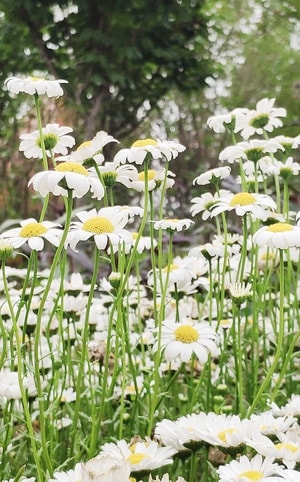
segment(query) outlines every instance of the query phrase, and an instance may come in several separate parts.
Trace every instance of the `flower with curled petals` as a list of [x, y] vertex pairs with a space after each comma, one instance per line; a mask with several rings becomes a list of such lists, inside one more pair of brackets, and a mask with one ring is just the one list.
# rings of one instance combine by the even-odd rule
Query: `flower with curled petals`
[[75, 252], [78, 243], [93, 238], [98, 249], [100, 250], [108, 248], [110, 243], [114, 247], [123, 243], [128, 244], [132, 242], [131, 233], [123, 228], [127, 224], [128, 218], [127, 214], [120, 209], [120, 207], [106, 207], [99, 210], [93, 209], [89, 211], [82, 211], [76, 214], [80, 221], [78, 222], [73, 222], [67, 237], [66, 245], [69, 245]]
[[35, 174], [29, 181], [28, 186], [32, 186], [34, 190], [40, 193], [44, 198], [49, 192], [56, 196], [60, 195], [64, 196], [68, 196], [68, 191], [72, 191], [73, 198], [81, 198], [90, 191], [93, 198], [102, 199], [104, 195], [104, 187], [96, 175], [88, 170], [81, 164], [74, 162], [66, 161], [58, 164], [54, 170], [44, 171]]
[[226, 178], [230, 175], [231, 169], [229, 166], [223, 166], [215, 168], [214, 168], [207, 171], [203, 173], [196, 177], [193, 181], [193, 185], [206, 185], [210, 183], [216, 183]]
[[12, 76], [5, 81], [5, 85], [8, 91], [13, 94], [26, 93], [30, 95], [41, 95], [45, 94], [49, 97], [59, 97], [63, 95], [63, 90], [60, 84], [65, 83], [69, 83], [65, 80], [48, 80], [43, 78], [31, 76], [26, 78], [20, 78]]
[[92, 139], [84, 142], [74, 151], [70, 155], [67, 160], [72, 162], [76, 162], [83, 163], [85, 166], [92, 158], [98, 165], [102, 165], [104, 161], [103, 150], [104, 146], [112, 142], [119, 143], [119, 141], [104, 131], [99, 131]]
[[134, 163], [139, 165], [143, 163], [145, 159], [148, 154], [153, 159], [164, 159], [167, 161], [169, 161], [176, 158], [180, 152], [184, 152], [185, 148], [182, 144], [172, 141], [160, 141], [149, 138], [135, 141], [130, 148], [122, 149], [115, 155], [114, 160], [116, 162], [123, 164], [127, 162]]
[[8, 239], [12, 247], [16, 249], [27, 243], [31, 250], [41, 251], [44, 247], [44, 240], [46, 240], [57, 247], [59, 243], [62, 232], [58, 224], [48, 221], [39, 222], [33, 218], [30, 218], [20, 222], [21, 226], [16, 228], [13, 228], [1, 234], [1, 238]]

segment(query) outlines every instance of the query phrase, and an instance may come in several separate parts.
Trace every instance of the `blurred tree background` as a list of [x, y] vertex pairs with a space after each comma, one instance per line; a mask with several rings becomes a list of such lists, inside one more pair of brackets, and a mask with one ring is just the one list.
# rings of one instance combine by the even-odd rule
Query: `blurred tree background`
[[[65, 96], [57, 101], [48, 101], [43, 120], [72, 126], [78, 143], [91, 138], [101, 129], [116, 137], [126, 146], [139, 137], [155, 137], [179, 140], [188, 148], [171, 167], [177, 175], [176, 190], [176, 209], [182, 207], [182, 214], [187, 215], [187, 200], [196, 194], [190, 184], [193, 178], [218, 162], [218, 153], [228, 140], [223, 135], [217, 136], [206, 129], [206, 120], [213, 113], [244, 106], [251, 108], [263, 97], [277, 97], [276, 105], [288, 109], [287, 127], [284, 132], [290, 135], [297, 135], [300, 124], [300, 5], [298, 0], [218, 0], [112, 0], [108, 1], [86, 0], [61, 1], [39, 0], [2, 0], [0, 8], [0, 75], [1, 85], [9, 75], [47, 75], [68, 80], [68, 84], [64, 85]], [[20, 133], [36, 129], [31, 97], [19, 95], [15, 100], [10, 98], [4, 88], [0, 90], [1, 121], [0, 126], [1, 169], [0, 188], [0, 223], [9, 218], [21, 218], [31, 215], [27, 183], [33, 172], [40, 169], [38, 162], [26, 160], [18, 150]]]

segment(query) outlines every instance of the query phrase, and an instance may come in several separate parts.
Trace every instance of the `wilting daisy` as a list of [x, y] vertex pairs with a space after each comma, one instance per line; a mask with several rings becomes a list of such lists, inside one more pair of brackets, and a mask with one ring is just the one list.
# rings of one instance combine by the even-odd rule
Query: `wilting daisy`
[[257, 219], [266, 220], [268, 216], [268, 212], [267, 209], [276, 210], [276, 203], [270, 196], [262, 194], [243, 192], [235, 194], [231, 193], [227, 194], [226, 197], [220, 197], [218, 201], [212, 206], [211, 211], [213, 217], [223, 212], [228, 211], [234, 211], [239, 216], [243, 216], [247, 213], [250, 213], [253, 219]]
[[[168, 320], [163, 321], [162, 328], [161, 347], [164, 351], [164, 355], [167, 361], [172, 361], [178, 357], [182, 362], [188, 362], [194, 353], [199, 360], [203, 365], [207, 360], [210, 353], [214, 356], [217, 356], [219, 352], [218, 345], [218, 336], [207, 322], [203, 322], [195, 323], [191, 320], [186, 318], [179, 322]], [[152, 349], [156, 351], [158, 347], [156, 342]]]
[[115, 155], [114, 160], [116, 162], [123, 164], [127, 162], [132, 163], [138, 164], [138, 165], [143, 163], [147, 155], [151, 156], [152, 159], [164, 159], [168, 161], [176, 158], [180, 152], [184, 152], [185, 148], [182, 144], [172, 141], [160, 141], [149, 138], [135, 141], [130, 148], [122, 149]]
[[288, 223], [279, 222], [270, 225], [261, 227], [253, 236], [253, 242], [261, 247], [266, 246], [272, 248], [287, 249], [291, 247], [300, 247], [300, 226], [294, 226]]
[[97, 177], [82, 165], [78, 163], [66, 161], [58, 164], [54, 170], [44, 171], [35, 174], [29, 181], [28, 186], [32, 186], [34, 190], [40, 193], [44, 198], [49, 192], [56, 196], [60, 195], [64, 196], [68, 196], [68, 190], [72, 191], [73, 198], [80, 198], [90, 191], [93, 198], [102, 199], [104, 195], [104, 188], [98, 177]]
[[[72, 128], [65, 126], [60, 126], [54, 123], [55, 124], [47, 124], [45, 128], [42, 129], [42, 134], [47, 155], [56, 154], [67, 154], [69, 148], [73, 147], [75, 143], [75, 139], [68, 134], [72, 132]], [[21, 141], [19, 150], [23, 152], [26, 158], [42, 158], [41, 138], [38, 130], [37, 130], [29, 134], [24, 134], [20, 136]]]
[[118, 207], [108, 207], [106, 208], [101, 208], [98, 212], [95, 208], [89, 211], [83, 211], [76, 214], [80, 221], [72, 223], [69, 233], [67, 237], [66, 245], [70, 245], [71, 248], [76, 251], [76, 248], [79, 241], [85, 241], [91, 238], [93, 238], [98, 249], [106, 249], [110, 243], [114, 246], [124, 243], [128, 244], [132, 242], [131, 233], [123, 228], [127, 223], [128, 219], [127, 215]]
[[14, 248], [18, 248], [27, 243], [32, 250], [41, 251], [44, 247], [44, 240], [48, 241], [55, 246], [58, 246], [62, 232], [62, 230], [58, 228], [59, 224], [48, 221], [39, 222], [33, 218], [32, 218], [21, 221], [21, 227], [13, 228], [1, 234], [1, 237], [8, 239], [11, 244]]
[[129, 462], [131, 466], [131, 473], [153, 470], [160, 467], [173, 463], [172, 457], [176, 452], [175, 448], [167, 447], [161, 447], [156, 441], [149, 439], [143, 440], [137, 437], [128, 444], [125, 440], [121, 440], [116, 443], [108, 443], [104, 444], [99, 455], [109, 454], [113, 457], [119, 458], [121, 457]]
[[223, 179], [227, 178], [230, 175], [231, 169], [229, 166], [223, 166], [215, 168], [206, 171], [198, 176], [193, 180], [193, 184], [196, 185], [206, 185], [210, 183], [214, 183], [218, 182]]
[[178, 231], [186, 230], [194, 224], [194, 221], [191, 220], [187, 218], [183, 219], [169, 218], [165, 218], [154, 222], [154, 229], [158, 230], [163, 229], [169, 231], [175, 231], [180, 232]]
[[217, 472], [219, 476], [219, 482], [251, 482], [255, 481], [266, 482], [268, 481], [273, 482], [278, 482], [282, 481], [281, 472], [285, 469], [274, 462], [274, 457], [268, 457], [264, 458], [258, 454], [251, 459], [244, 455], [240, 456], [239, 460], [234, 460], [227, 464], [218, 468]]
[[63, 95], [63, 90], [60, 84], [65, 83], [69, 83], [65, 80], [49, 80], [42, 78], [32, 76], [25, 78], [10, 77], [5, 81], [5, 85], [7, 89], [10, 93], [17, 94], [22, 92], [30, 95], [34, 95], [36, 94], [40, 95], [45, 94], [49, 97], [59, 97]]
[[254, 134], [262, 135], [265, 132], [272, 132], [274, 128], [281, 127], [283, 124], [279, 117], [286, 117], [286, 110], [283, 108], [275, 108], [274, 105], [276, 98], [269, 99], [265, 98], [256, 103], [256, 110], [250, 110], [245, 114], [238, 117], [235, 127], [235, 132], [239, 132], [244, 139], [247, 139]]

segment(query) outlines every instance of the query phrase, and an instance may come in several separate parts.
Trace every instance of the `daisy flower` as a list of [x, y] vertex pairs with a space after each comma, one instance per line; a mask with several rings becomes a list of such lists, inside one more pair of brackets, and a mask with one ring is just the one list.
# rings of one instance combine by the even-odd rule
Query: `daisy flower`
[[157, 230], [164, 229], [168, 231], [175, 231], [179, 232], [180, 231], [189, 229], [194, 223], [195, 222], [187, 218], [183, 219], [169, 218], [165, 218], [154, 222], [154, 229]]
[[274, 141], [274, 139], [265, 140], [261, 140], [253, 139], [253, 140], [241, 142], [236, 144], [232, 146], [229, 146], [222, 150], [219, 155], [219, 160], [223, 162], [226, 161], [230, 163], [233, 163], [240, 159], [249, 160], [254, 162], [258, 162], [264, 155], [277, 152], [279, 150], [283, 151], [284, 147], [278, 141]]
[[[164, 355], [167, 361], [172, 361], [178, 357], [182, 362], [188, 362], [194, 353], [199, 360], [203, 365], [207, 360], [210, 353], [214, 356], [217, 356], [219, 352], [218, 345], [218, 336], [207, 322], [203, 322], [195, 323], [191, 320], [187, 318], [179, 322], [168, 320], [163, 321], [161, 337], [161, 347], [164, 351]], [[159, 348], [156, 342], [153, 347], [154, 352]]]
[[[166, 175], [166, 170], [164, 169], [155, 170], [151, 168], [148, 172], [148, 192], [163, 186], [165, 181], [165, 186], [167, 189], [172, 187], [175, 182], [172, 178], [176, 175], [170, 171], [167, 172], [167, 178]], [[132, 188], [139, 192], [144, 192], [146, 187], [145, 184], [145, 171], [140, 172], [136, 171], [136, 173], [133, 177], [128, 187]]]
[[253, 236], [253, 243], [261, 247], [265, 246], [266, 247], [283, 249], [287, 249], [291, 247], [300, 247], [300, 226], [294, 226], [288, 223], [281, 222], [277, 222], [268, 226], [264, 226], [259, 229]]
[[[149, 476], [148, 482], [171, 482], [169, 474], [164, 474], [160, 479], [160, 477], [156, 475], [155, 479], [153, 478], [151, 474]], [[182, 482], [186, 482], [186, 481], [183, 477], [179, 476], [178, 476], [176, 480], [174, 478], [174, 482]]]
[[211, 210], [212, 216], [216, 216], [221, 213], [227, 211], [234, 211], [239, 216], [243, 216], [248, 213], [252, 214], [251, 215], [252, 219], [257, 219], [266, 220], [268, 216], [267, 208], [272, 210], [276, 210], [276, 203], [270, 196], [262, 194], [243, 192], [241, 192], [236, 194], [232, 193], [227, 194], [226, 197], [220, 197], [218, 201], [212, 206]]
[[164, 159], [168, 161], [176, 158], [179, 153], [183, 152], [186, 148], [182, 144], [171, 141], [161, 141], [148, 138], [135, 141], [130, 148], [122, 149], [114, 156], [114, 161], [120, 164], [126, 163], [126, 161], [130, 163], [134, 163], [139, 165], [143, 163], [148, 153], [152, 159]]
[[278, 482], [282, 481], [281, 473], [284, 469], [280, 467], [277, 463], [274, 463], [274, 457], [268, 457], [264, 458], [258, 454], [251, 459], [244, 455], [241, 456], [238, 461], [234, 460], [227, 464], [218, 468], [217, 472], [219, 476], [219, 482], [251, 482], [255, 481], [264, 482]]
[[240, 446], [245, 443], [245, 438], [249, 436], [249, 432], [254, 430], [253, 424], [246, 419], [242, 420], [238, 415], [215, 414], [214, 412], [210, 412], [207, 414], [199, 416], [199, 423], [194, 423], [190, 433], [190, 441], [204, 441], [213, 446], [222, 447], [222, 450]]
[[32, 250], [41, 251], [44, 247], [44, 240], [48, 241], [56, 247], [59, 245], [62, 230], [58, 228], [59, 224], [48, 221], [39, 222], [33, 218], [29, 218], [20, 222], [21, 227], [13, 228], [1, 234], [1, 237], [8, 239], [10, 243], [15, 249], [20, 247], [24, 244], [27, 243]]
[[77, 149], [77, 150], [72, 152], [67, 160], [74, 162], [84, 163], [92, 159], [99, 165], [103, 164], [104, 159], [103, 152], [103, 147], [112, 142], [119, 143], [119, 141], [104, 131], [99, 131], [91, 140], [83, 142]]
[[256, 110], [250, 110], [245, 114], [238, 117], [235, 126], [235, 132], [239, 132], [244, 139], [247, 139], [255, 134], [261, 135], [265, 132], [272, 132], [274, 128], [281, 127], [283, 124], [279, 117], [286, 117], [286, 109], [282, 108], [274, 108], [275, 98], [269, 99], [265, 98], [256, 103]]
[[271, 410], [273, 414], [277, 417], [279, 416], [283, 416], [300, 417], [300, 395], [292, 394], [290, 398], [285, 405], [281, 406], [283, 407], [279, 407], [274, 403], [276, 402], [272, 402], [271, 406]]
[[207, 184], [219, 182], [221, 180], [226, 178], [230, 175], [231, 169], [229, 166], [222, 166], [220, 167], [214, 168], [207, 171], [203, 173], [196, 177], [193, 181], [193, 185], [207, 185]]
[[223, 114], [215, 115], [208, 118], [207, 123], [208, 127], [212, 129], [215, 133], [220, 133], [225, 132], [227, 126], [230, 127], [236, 122], [236, 118], [238, 118], [238, 116], [242, 114], [246, 114], [249, 110], [246, 108], [236, 108], [230, 112]]
[[274, 172], [273, 170], [274, 175], [277, 175], [284, 179], [286, 179], [291, 176], [296, 176], [299, 174], [300, 170], [300, 165], [298, 162], [294, 162], [292, 157], [289, 157], [285, 162], [277, 161], [274, 166]]
[[65, 161], [58, 164], [54, 170], [44, 171], [35, 174], [29, 181], [28, 186], [32, 186], [34, 190], [40, 193], [42, 197], [45, 197], [49, 192], [56, 196], [60, 195], [64, 196], [68, 196], [68, 190], [72, 190], [73, 198], [82, 198], [87, 192], [91, 191], [93, 198], [102, 199], [104, 195], [104, 187], [98, 178], [81, 164], [74, 162]]
[[131, 466], [129, 462], [120, 457], [114, 457], [109, 454], [103, 454], [93, 458], [87, 461], [83, 466], [83, 476], [82, 480], [85, 482], [112, 482], [116, 481], [121, 482], [129, 482], [129, 478], [130, 474]]
[[91, 238], [94, 238], [95, 243], [99, 250], [107, 248], [110, 242], [113, 246], [124, 243], [130, 243], [132, 240], [131, 233], [123, 228], [127, 224], [128, 218], [126, 214], [118, 207], [109, 207], [105, 208], [101, 208], [98, 212], [95, 208], [89, 211], [82, 211], [76, 214], [80, 221], [72, 223], [65, 245], [69, 245], [75, 251], [79, 241], [85, 241]]
[[273, 441], [273, 439], [261, 434], [255, 434], [255, 436], [246, 439], [246, 444], [256, 450], [260, 454], [266, 456], [273, 457], [280, 460], [285, 464], [287, 468], [293, 469], [296, 464], [300, 462], [300, 439], [297, 433], [297, 431], [292, 428], [285, 433], [279, 432], [276, 435], [278, 440]]
[[65, 80], [48, 80], [43, 78], [31, 76], [26, 78], [20, 78], [12, 76], [5, 81], [5, 85], [8, 91], [13, 94], [26, 93], [30, 95], [40, 95], [45, 94], [49, 97], [59, 97], [63, 95], [63, 90], [60, 84], [65, 83], [69, 83]]
[[[58, 126], [60, 125], [55, 123], [53, 124], [47, 124], [45, 128], [42, 129], [43, 138], [46, 152], [49, 157], [53, 154], [67, 154], [68, 148], [74, 147], [75, 140], [72, 136], [68, 135], [72, 130], [72, 128], [65, 126]], [[20, 136], [21, 141], [19, 149], [24, 155], [27, 158], [42, 158], [41, 139], [39, 131], [37, 130], [29, 134], [24, 134]]]
[[113, 457], [119, 458], [121, 457], [130, 463], [131, 467], [131, 473], [153, 470], [160, 467], [173, 463], [172, 456], [177, 452], [173, 447], [161, 447], [156, 441], [148, 439], [144, 440], [140, 439], [140, 437], [136, 437], [136, 441], [134, 438], [129, 444], [125, 440], [121, 440], [116, 443], [105, 443], [103, 446], [99, 455], [109, 454]]
[[215, 205], [215, 203], [219, 200], [220, 196], [224, 196], [229, 192], [226, 190], [220, 190], [219, 193], [212, 194], [208, 192], [203, 194], [199, 197], [195, 197], [191, 199], [192, 206], [190, 209], [191, 215], [194, 216], [199, 213], [202, 213], [202, 219], [205, 221], [211, 217], [211, 207]]
[[99, 168], [105, 186], [109, 188], [114, 186], [116, 183], [120, 183], [127, 187], [131, 187], [131, 183], [135, 178], [137, 176], [137, 172], [136, 168], [132, 165], [127, 164], [123, 165], [120, 165], [115, 162], [107, 162], [103, 165], [100, 165]]

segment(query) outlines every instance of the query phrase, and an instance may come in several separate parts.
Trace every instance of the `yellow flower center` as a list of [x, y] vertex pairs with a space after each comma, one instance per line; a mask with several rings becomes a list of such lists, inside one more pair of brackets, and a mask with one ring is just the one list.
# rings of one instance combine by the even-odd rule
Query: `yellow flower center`
[[219, 431], [218, 437], [221, 441], [227, 443], [227, 434], [230, 434], [236, 432], [236, 429], [234, 428], [229, 428], [224, 430], [220, 432]]
[[222, 328], [226, 328], [230, 327], [231, 323], [232, 322], [228, 319], [223, 319], [221, 320], [220, 321], [220, 325]]
[[170, 264], [170, 265], [163, 268], [162, 271], [164, 272], [173, 271], [179, 268], [179, 266], [175, 264]]
[[127, 459], [132, 465], [135, 465], [139, 463], [148, 456], [142, 453], [133, 453], [128, 456]]
[[30, 76], [30, 78], [29, 76], [30, 80], [35, 81], [45, 81], [45, 79], [43, 78], [38, 77], [34, 76]]
[[254, 204], [256, 201], [255, 197], [251, 194], [246, 192], [242, 192], [233, 196], [233, 197], [230, 203], [231, 206], [243, 206], [247, 205]]
[[94, 233], [99, 234], [110, 233], [114, 232], [114, 227], [110, 220], [104, 217], [98, 216], [96, 216], [89, 219], [83, 223], [82, 228], [83, 230]]
[[[148, 180], [152, 180], [155, 179], [156, 172], [153, 170], [148, 170]], [[138, 180], [141, 181], [145, 181], [145, 172], [143, 171], [138, 174]]]
[[248, 471], [244, 472], [240, 474], [239, 473], [239, 477], [246, 477], [251, 481], [258, 481], [262, 479], [264, 475], [262, 472], [253, 470]]
[[293, 230], [293, 226], [287, 223], [283, 223], [279, 222], [277, 223], [275, 223], [267, 227], [267, 231], [273, 232], [274, 233], [291, 231]]
[[179, 341], [187, 344], [195, 342], [199, 339], [199, 334], [195, 328], [189, 325], [185, 325], [178, 327], [175, 331], [175, 335], [176, 341]]
[[78, 146], [77, 151], [78, 151], [83, 148], [88, 147], [90, 147], [92, 141], [90, 140], [88, 141], [86, 141], [82, 143]]
[[41, 235], [47, 232], [47, 228], [40, 223], [36, 222], [31, 222], [33, 223], [29, 223], [22, 227], [21, 232], [20, 230], [19, 236], [26, 238], [36, 237]]
[[55, 170], [59, 172], [71, 172], [83, 175], [87, 177], [88, 176], [88, 172], [86, 168], [80, 164], [79, 163], [66, 161], [61, 163], [56, 166]]
[[274, 445], [277, 450], [286, 449], [293, 453], [297, 452], [299, 449], [300, 448], [291, 443], [279, 443]]
[[137, 232], [133, 232], [131, 233], [133, 240], [136, 240], [138, 236], [138, 233]]
[[148, 139], [141, 139], [134, 142], [131, 147], [140, 147], [153, 146], [157, 146], [157, 141], [154, 140], [150, 138], [146, 138]]

